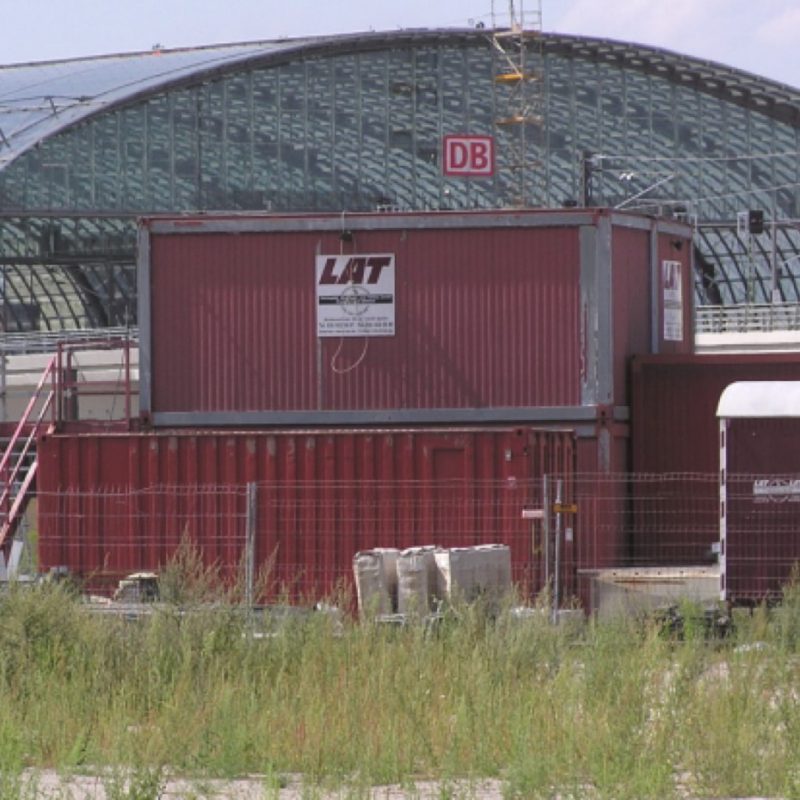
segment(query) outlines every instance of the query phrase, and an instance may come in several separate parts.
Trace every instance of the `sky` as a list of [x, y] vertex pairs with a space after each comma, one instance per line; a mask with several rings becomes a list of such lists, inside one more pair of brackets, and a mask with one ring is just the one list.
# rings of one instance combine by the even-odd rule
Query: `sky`
[[[492, 0], [224, 0], [0, 0], [0, 65], [150, 49], [157, 44], [165, 48], [324, 34], [434, 27], [471, 26], [482, 21], [489, 28], [492, 18]], [[800, 88], [800, 0], [542, 0], [542, 28], [548, 31], [601, 37], [647, 44], [729, 65]], [[495, 11], [508, 17], [509, 0], [495, 0]], [[515, 7], [531, 12], [538, 4], [516, 0]]]

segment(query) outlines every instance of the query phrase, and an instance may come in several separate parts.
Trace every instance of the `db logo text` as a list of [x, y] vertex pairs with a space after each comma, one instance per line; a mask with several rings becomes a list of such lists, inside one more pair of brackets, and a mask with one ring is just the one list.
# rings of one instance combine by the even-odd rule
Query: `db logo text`
[[443, 175], [448, 176], [481, 177], [491, 177], [494, 173], [495, 160], [494, 147], [494, 139], [490, 136], [466, 136], [446, 135], [443, 141]]

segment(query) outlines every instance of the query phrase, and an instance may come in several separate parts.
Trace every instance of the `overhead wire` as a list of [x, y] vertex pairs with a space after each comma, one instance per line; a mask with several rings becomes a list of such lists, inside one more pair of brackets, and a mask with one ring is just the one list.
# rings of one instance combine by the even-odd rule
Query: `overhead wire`
[[[688, 204], [692, 205], [705, 202], [710, 202], [716, 200], [721, 200], [763, 193], [768, 193], [784, 189], [796, 188], [800, 187], [800, 182], [787, 183], [761, 187], [745, 188], [736, 191], [701, 197], [687, 198], [670, 198], [669, 204]], [[638, 203], [627, 207], [627, 211], [636, 208], [650, 207], [657, 203], [664, 204], [664, 200], [658, 200], [654, 198], [647, 202]]]
[[774, 153], [741, 154], [721, 156], [653, 156], [625, 154], [616, 155], [612, 154], [596, 153], [592, 157], [602, 160], [610, 160], [633, 161], [648, 163], [671, 163], [675, 162], [686, 163], [760, 160], [774, 158], [800, 157], [800, 150], [794, 150]]

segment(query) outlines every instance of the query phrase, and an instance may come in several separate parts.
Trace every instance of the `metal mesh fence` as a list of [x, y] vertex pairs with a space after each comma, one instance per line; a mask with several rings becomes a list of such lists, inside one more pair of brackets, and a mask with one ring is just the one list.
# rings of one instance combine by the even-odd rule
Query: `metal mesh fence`
[[38, 495], [39, 558], [42, 569], [65, 565], [97, 587], [107, 587], [129, 572], [163, 569], [183, 540], [194, 544], [207, 564], [216, 565], [227, 578], [235, 579], [243, 567], [248, 530], [252, 531], [255, 567], [271, 571], [271, 587], [294, 597], [322, 597], [351, 580], [354, 553], [371, 548], [433, 545], [446, 548], [498, 543], [510, 546], [514, 579], [525, 597], [532, 597], [546, 587], [555, 588], [561, 602], [591, 603], [592, 582], [604, 573], [647, 576], [649, 570], [688, 567], [727, 571], [728, 589], [738, 599], [755, 600], [778, 596], [800, 551], [800, 480], [789, 477], [733, 476], [728, 479], [725, 544], [720, 548], [720, 495], [718, 475], [685, 473], [642, 475], [565, 474], [535, 480], [345, 481], [281, 481], [250, 484], [255, 499], [248, 510], [248, 485], [161, 485], [139, 490], [123, 487], [97, 492], [60, 491]]

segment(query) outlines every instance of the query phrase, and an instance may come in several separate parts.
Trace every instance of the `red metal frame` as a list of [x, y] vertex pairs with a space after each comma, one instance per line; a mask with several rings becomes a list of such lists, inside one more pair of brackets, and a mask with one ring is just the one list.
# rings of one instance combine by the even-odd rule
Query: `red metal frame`
[[[123, 396], [125, 405], [125, 420], [129, 430], [131, 423], [131, 339], [126, 337], [117, 339], [89, 339], [76, 342], [60, 342], [56, 353], [57, 365], [57, 417], [55, 421], [59, 424], [71, 420], [66, 408], [66, 401], [75, 400], [80, 396]], [[80, 351], [113, 350], [123, 350], [124, 379], [121, 387], [119, 381], [102, 381], [82, 382], [78, 377], [78, 367], [74, 360], [74, 355]]]
[[[7, 444], [0, 460], [0, 549], [5, 547], [26, 507], [38, 469], [38, 458], [28, 464], [31, 455], [35, 454], [35, 443], [40, 436], [55, 429], [68, 418], [66, 402], [82, 395], [124, 396], [126, 426], [131, 426], [131, 365], [130, 361], [131, 339], [125, 338], [116, 340], [104, 339], [58, 343], [56, 354], [49, 360], [29, 401]], [[123, 349], [124, 382], [121, 388], [118, 381], [93, 382], [88, 386], [72, 375], [78, 376], [73, 357], [77, 351]]]
[[[29, 490], [37, 469], [37, 462], [32, 463], [22, 478], [21, 476], [28, 455], [36, 439], [45, 428], [45, 418], [49, 410], [53, 426], [56, 422], [56, 408], [53, 402], [57, 392], [57, 374], [56, 370], [57, 356], [53, 356], [48, 363], [26, 408], [13, 433], [0, 462], [0, 477], [2, 489], [0, 493], [0, 509], [2, 513], [2, 524], [0, 524], [0, 549], [4, 544], [6, 539], [15, 526], [26, 504]], [[21, 450], [14, 456], [18, 444], [27, 431], [27, 435]], [[40, 406], [38, 416], [31, 422], [31, 417], [38, 404]], [[43, 395], [44, 387], [49, 384], [50, 388], [47, 394]]]

